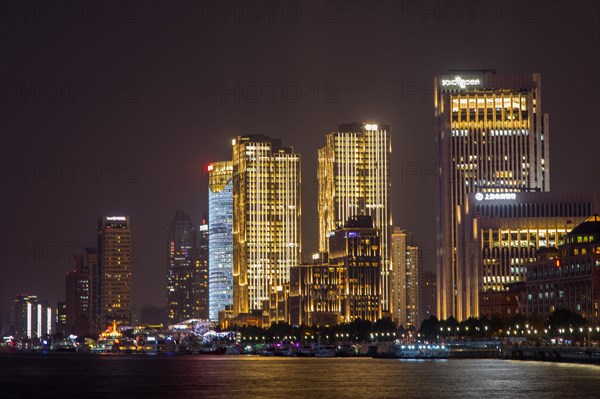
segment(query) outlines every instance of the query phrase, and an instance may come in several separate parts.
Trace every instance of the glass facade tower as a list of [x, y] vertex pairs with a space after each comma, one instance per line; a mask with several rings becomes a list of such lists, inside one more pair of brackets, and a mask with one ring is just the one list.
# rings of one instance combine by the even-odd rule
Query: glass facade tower
[[231, 160], [208, 165], [209, 181], [208, 201], [209, 205], [209, 225], [208, 229], [209, 243], [209, 320], [218, 321], [220, 312], [233, 305], [233, 179], [233, 166]]

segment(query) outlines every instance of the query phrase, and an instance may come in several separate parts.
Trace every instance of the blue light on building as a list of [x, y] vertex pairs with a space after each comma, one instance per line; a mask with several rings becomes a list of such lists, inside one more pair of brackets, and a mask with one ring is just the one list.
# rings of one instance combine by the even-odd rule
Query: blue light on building
[[228, 162], [218, 162], [208, 166], [209, 180], [209, 282], [209, 320], [218, 321], [220, 312], [233, 304], [233, 189], [232, 174], [233, 170], [232, 163]]

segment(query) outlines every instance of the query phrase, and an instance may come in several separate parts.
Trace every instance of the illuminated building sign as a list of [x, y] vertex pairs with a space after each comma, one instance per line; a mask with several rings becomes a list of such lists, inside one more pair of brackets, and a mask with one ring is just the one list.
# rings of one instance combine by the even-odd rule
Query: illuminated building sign
[[113, 216], [111, 217], [107, 217], [106, 220], [111, 221], [126, 221], [126, 217], [120, 216]]
[[474, 196], [477, 201], [488, 200], [516, 200], [516, 193], [478, 193]]
[[378, 130], [378, 125], [376, 124], [365, 124], [364, 128], [366, 129], [364, 130], [370, 130], [374, 131]]
[[442, 86], [457, 86], [464, 89], [468, 86], [478, 85], [481, 83], [479, 79], [464, 79], [461, 77], [457, 76], [453, 79], [443, 79], [441, 82]]
[[214, 168], [212, 164], [208, 164], [210, 165], [207, 165], [207, 172], [211, 172], [213, 169]]

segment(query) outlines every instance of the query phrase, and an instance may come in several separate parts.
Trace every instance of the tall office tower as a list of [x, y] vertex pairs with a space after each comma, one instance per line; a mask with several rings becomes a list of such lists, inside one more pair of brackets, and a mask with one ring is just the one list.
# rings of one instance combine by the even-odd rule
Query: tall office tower
[[200, 302], [200, 289], [198, 281], [200, 264], [197, 233], [192, 224], [189, 215], [179, 210], [175, 214], [170, 226], [167, 230], [167, 307], [169, 322], [173, 324], [190, 319], [199, 318]]
[[390, 247], [391, 251], [390, 256], [392, 267], [392, 282], [391, 286], [392, 298], [393, 319], [397, 325], [407, 327], [407, 307], [406, 282], [407, 246], [412, 244], [412, 233], [405, 231], [398, 227], [391, 228]]
[[500, 193], [530, 191], [546, 191], [550, 190], [548, 146], [549, 136], [547, 114], [541, 114], [540, 74], [508, 75], [497, 74], [491, 70], [458, 72], [436, 77], [434, 83], [434, 102], [436, 121], [436, 168], [438, 172], [436, 253], [437, 259], [438, 317], [444, 319], [453, 315], [460, 320], [464, 318], [458, 293], [462, 283], [457, 271], [457, 235], [458, 209], [464, 203], [466, 195], [471, 192]]
[[373, 322], [381, 318], [382, 309], [381, 298], [381, 237], [379, 229], [373, 227], [371, 216], [354, 216], [349, 218], [345, 226], [337, 228], [329, 238], [329, 265], [336, 267], [344, 267], [344, 296], [342, 304], [342, 322], [347, 323], [359, 318]]
[[406, 280], [407, 326], [413, 326], [418, 329], [422, 320], [422, 301], [423, 293], [420, 286], [423, 279], [423, 261], [421, 249], [418, 246], [411, 245], [407, 246], [406, 267]]
[[300, 193], [301, 181], [300, 155], [294, 152], [291, 147], [282, 147], [280, 140], [260, 135], [239, 136], [233, 140], [233, 200], [234, 206], [233, 229], [234, 255], [233, 265], [234, 291], [234, 303], [233, 310], [235, 315], [244, 314], [262, 310], [264, 301], [269, 301], [271, 292], [283, 289], [283, 285], [289, 283], [289, 271], [291, 266], [299, 264], [301, 245], [300, 223], [301, 209]]
[[219, 318], [219, 311], [224, 311], [229, 307], [233, 306], [233, 165], [231, 161], [223, 162], [216, 162], [207, 166], [209, 188], [208, 193], [209, 215], [209, 227], [208, 231], [209, 247], [208, 263], [209, 267], [209, 319], [215, 323]]
[[37, 296], [21, 294], [15, 297], [13, 305], [14, 313], [15, 333], [18, 338], [39, 338], [44, 335], [52, 333], [53, 321], [52, 309], [43, 302], [45, 301], [40, 301]]
[[100, 302], [99, 329], [106, 329], [108, 325], [114, 322], [125, 325], [131, 325], [131, 253], [132, 247], [130, 219], [125, 216], [105, 216], [98, 219], [98, 244], [99, 296]]
[[389, 124], [358, 123], [340, 125], [338, 132], [331, 132], [326, 135], [326, 145], [318, 149], [318, 180], [319, 188], [318, 201], [319, 223], [319, 251], [328, 252], [328, 237], [336, 228], [344, 226], [348, 218], [358, 215], [367, 215], [372, 217], [374, 227], [381, 230], [381, 246], [382, 266], [381, 270], [382, 312], [391, 316], [392, 307], [391, 278], [392, 272], [389, 251], [389, 229], [392, 222], [390, 197], [391, 191], [390, 169], [391, 147], [390, 128]]
[[198, 301], [197, 318], [205, 320], [209, 318], [209, 238], [209, 224], [207, 218], [206, 211], [203, 215], [202, 222], [199, 227], [198, 242], [195, 271], [198, 294]]
[[91, 334], [91, 319], [90, 292], [90, 271], [83, 255], [76, 255], [74, 258], [74, 264], [73, 271], [67, 273], [65, 280], [66, 318], [66, 333], [80, 336], [87, 336]]

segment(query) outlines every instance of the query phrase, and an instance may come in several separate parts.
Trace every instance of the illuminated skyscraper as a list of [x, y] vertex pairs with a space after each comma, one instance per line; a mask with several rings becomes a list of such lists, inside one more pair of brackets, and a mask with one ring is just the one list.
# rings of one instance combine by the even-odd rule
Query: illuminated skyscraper
[[257, 135], [239, 137], [233, 141], [233, 202], [234, 206], [233, 229], [234, 255], [233, 267], [234, 289], [234, 303], [233, 310], [236, 315], [262, 310], [264, 301], [269, 301], [271, 292], [283, 289], [283, 285], [289, 283], [290, 267], [299, 264], [301, 245], [300, 225], [301, 207], [300, 197], [301, 177], [300, 155], [294, 152], [291, 147], [282, 147], [280, 140]]
[[208, 200], [209, 208], [209, 227], [208, 231], [209, 243], [209, 317], [211, 321], [218, 321], [219, 312], [233, 305], [233, 165], [231, 161], [218, 162], [208, 165], [207, 170], [209, 174]]
[[177, 211], [170, 227], [167, 231], [168, 240], [167, 251], [167, 308], [169, 321], [174, 324], [189, 319], [206, 317], [206, 277], [206, 253], [203, 258], [197, 230], [193, 227], [190, 217], [182, 211]]
[[98, 219], [98, 269], [99, 273], [98, 284], [93, 290], [99, 289], [99, 303], [100, 307], [99, 328], [102, 330], [115, 320], [118, 324], [131, 325], [131, 259], [132, 243], [129, 217], [123, 216], [105, 216]]
[[457, 228], [459, 207], [465, 202], [465, 196], [470, 192], [503, 193], [527, 191], [546, 191], [550, 190], [548, 147], [549, 136], [547, 115], [541, 112], [540, 74], [512, 75], [501, 75], [491, 71], [468, 71], [436, 77], [434, 83], [434, 102], [436, 121], [436, 168], [438, 172], [436, 253], [437, 261], [438, 317], [444, 319], [453, 315], [460, 320], [467, 317], [459, 293], [462, 283], [457, 268]]
[[319, 223], [319, 251], [328, 252], [328, 237], [337, 227], [343, 227], [349, 218], [358, 215], [367, 215], [372, 217], [374, 227], [381, 230], [381, 291], [382, 311], [388, 314], [392, 312], [391, 273], [392, 275], [389, 251], [389, 231], [392, 220], [390, 201], [391, 190], [390, 167], [391, 149], [390, 126], [386, 124], [362, 123], [340, 125], [339, 131], [326, 134], [326, 145], [318, 149], [318, 180], [319, 188], [318, 201]]

